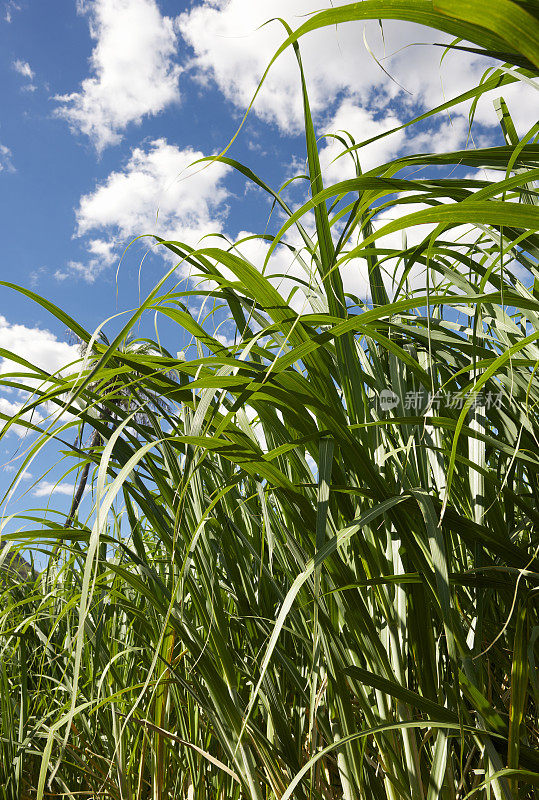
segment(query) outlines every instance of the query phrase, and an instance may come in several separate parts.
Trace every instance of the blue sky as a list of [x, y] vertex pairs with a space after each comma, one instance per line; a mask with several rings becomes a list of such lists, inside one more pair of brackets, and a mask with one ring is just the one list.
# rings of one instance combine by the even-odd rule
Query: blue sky
[[[248, 233], [263, 231], [268, 223], [269, 201], [219, 164], [195, 173], [187, 167], [195, 158], [220, 152], [234, 133], [267, 62], [284, 36], [278, 22], [257, 30], [262, 22], [280, 15], [296, 28], [305, 14], [321, 8], [316, 0], [218, 0], [189, 3], [165, 0], [0, 0], [0, 186], [2, 242], [0, 278], [29, 288], [55, 302], [92, 331], [103, 319], [137, 305], [139, 292], [149, 289], [172, 262], [154, 251], [142, 261], [149, 238], [130, 247], [120, 264], [122, 253], [135, 236], [154, 232], [179, 237], [194, 245], [205, 235], [216, 231], [234, 240]], [[385, 25], [385, 43], [376, 23], [352, 24], [306, 37], [302, 49], [318, 133], [347, 128], [359, 141], [380, 133], [474, 85], [489, 64], [486, 60], [460, 53], [448, 56], [440, 66], [441, 49], [424, 45], [441, 37], [411, 24]], [[297, 68], [290, 53], [278, 60], [231, 152], [276, 188], [302, 168], [304, 156]], [[62, 325], [16, 292], [0, 288], [0, 347], [16, 351], [52, 371], [75, 354]], [[462, 106], [450, 117], [441, 116], [419, 130], [383, 138], [361, 154], [367, 169], [402, 152], [453, 149], [472, 145], [467, 139], [467, 108]], [[521, 134], [535, 122], [537, 105], [531, 91], [520, 85], [504, 92]], [[476, 143], [502, 143], [492, 103], [482, 99], [473, 127]], [[322, 161], [328, 181], [347, 177], [346, 161], [332, 162], [338, 152], [334, 144], [322, 145]], [[24, 445], [15, 431], [0, 442], [0, 461], [7, 464]], [[46, 497], [49, 480], [32, 485], [46, 465], [41, 461], [32, 472], [30, 495]], [[15, 409], [22, 398], [15, 391], [0, 394], [0, 410]], [[364, 40], [399, 83], [390, 81], [364, 45]], [[264, 246], [248, 250], [254, 262], [263, 260]], [[361, 293], [362, 279], [352, 275], [349, 286]], [[64, 495], [57, 495], [60, 504], [69, 502], [67, 480]], [[303, 192], [299, 189], [289, 199], [299, 204]], [[182, 342], [166, 342], [172, 350], [182, 348]], [[276, 262], [275, 272], [286, 270], [286, 263]]]

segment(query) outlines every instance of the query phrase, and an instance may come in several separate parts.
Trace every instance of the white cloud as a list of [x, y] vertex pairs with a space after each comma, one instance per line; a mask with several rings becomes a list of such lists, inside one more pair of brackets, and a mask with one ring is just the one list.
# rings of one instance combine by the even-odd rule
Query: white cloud
[[75, 488], [73, 484], [65, 482], [61, 483], [55, 483], [47, 481], [42, 481], [37, 486], [32, 493], [35, 497], [45, 497], [54, 494], [58, 494], [72, 496], [74, 493]]
[[83, 81], [79, 92], [63, 95], [56, 98], [61, 104], [57, 114], [66, 118], [74, 129], [90, 137], [98, 150], [121, 141], [121, 131], [131, 123], [140, 123], [145, 116], [157, 114], [172, 103], [180, 101], [179, 80], [180, 68], [174, 61], [177, 49], [177, 38], [173, 19], [162, 15], [155, 0], [79, 0], [79, 10], [90, 17], [90, 33], [96, 44], [91, 56], [92, 75]]
[[2, 171], [11, 172], [15, 172], [15, 168], [12, 161], [12, 154], [10, 149], [6, 146], [0, 143], [0, 174]]
[[[25, 470], [20, 474], [19, 479], [24, 481], [33, 479], [33, 474], [27, 470]], [[3, 469], [8, 473], [15, 473], [17, 469], [13, 464], [7, 464], [3, 465]]]
[[[456, 116], [450, 119], [438, 119], [430, 129], [417, 132], [412, 129], [399, 130], [356, 151], [363, 173], [370, 170], [408, 152], [445, 152], [466, 147], [468, 130], [468, 124], [464, 117]], [[343, 138], [349, 147], [350, 141], [344, 132], [352, 136], [356, 144], [375, 137], [401, 126], [403, 122], [388, 109], [383, 115], [377, 116], [360, 106], [352, 96], [341, 102], [332, 118], [324, 127], [324, 131], [330, 132]], [[343, 154], [344, 146], [340, 140], [328, 135], [325, 145], [320, 148], [320, 159], [324, 182], [328, 184], [355, 177], [356, 173], [354, 163], [350, 155]]]
[[[58, 340], [57, 336], [49, 331], [35, 327], [31, 328], [21, 324], [10, 324], [4, 316], [0, 315], [0, 339], [3, 348], [21, 356], [31, 363], [52, 374], [79, 357], [77, 346]], [[13, 371], [24, 371], [23, 367], [10, 360], [3, 358], [0, 362], [0, 375]]]
[[450, 118], [443, 118], [427, 130], [417, 132], [412, 129], [406, 144], [406, 151], [417, 153], [437, 153], [448, 152], [472, 146], [472, 142], [469, 138], [469, 122], [465, 117], [454, 115]]
[[7, 23], [11, 23], [13, 19], [13, 14], [18, 11], [21, 11], [22, 7], [19, 3], [14, 2], [14, 0], [8, 0], [4, 5], [4, 19]]
[[507, 103], [509, 111], [513, 119], [519, 137], [523, 137], [538, 120], [539, 82], [530, 80], [528, 83], [521, 81], [505, 86], [501, 89], [489, 92], [481, 97], [477, 105], [475, 118], [484, 124], [498, 126], [499, 124], [492, 102], [501, 94]]
[[[20, 356], [32, 364], [51, 374], [57, 372], [79, 358], [78, 348], [60, 340], [52, 333], [44, 329], [17, 324], [10, 324], [4, 316], [0, 315], [0, 341], [3, 348]], [[14, 387], [0, 386], [0, 412], [9, 417], [15, 416], [22, 408], [29, 395], [28, 391]], [[1, 358], [0, 363], [0, 378], [5, 378], [16, 384], [23, 384], [30, 388], [43, 386], [43, 382], [34, 378], [25, 378], [24, 373], [28, 373], [25, 367], [7, 358]], [[56, 411], [57, 407], [48, 404], [46, 408], [41, 407], [30, 414], [24, 414], [23, 418], [37, 424], [44, 419], [44, 414]], [[24, 435], [27, 429], [16, 424], [9, 429], [19, 435]], [[18, 373], [13, 377], [6, 377], [12, 373]]]
[[[316, 117], [324, 116], [342, 96], [351, 96], [375, 118], [379, 118], [393, 99], [407, 109], [406, 116], [441, 103], [476, 84], [486, 68], [492, 64], [490, 60], [463, 52], [449, 52], [442, 60], [443, 47], [424, 46], [429, 43], [449, 41], [449, 37], [416, 24], [385, 21], [383, 42], [377, 21], [348, 23], [312, 32], [301, 39], [300, 43], [312, 108]], [[246, 109], [273, 54], [286, 37], [284, 29], [277, 21], [260, 28], [268, 20], [281, 16], [295, 29], [305, 21], [305, 15], [321, 9], [317, 0], [206, 0], [180, 15], [178, 28], [195, 53], [190, 68], [200, 80], [213, 79], [226, 97], [242, 110]], [[285, 133], [301, 130], [302, 110], [298, 68], [290, 48], [274, 64], [253, 108], [264, 119], [275, 121]], [[532, 89], [504, 87], [505, 94], [528, 98], [519, 114], [528, 127], [534, 122], [533, 115], [537, 105]], [[482, 123], [498, 126], [490, 99], [484, 99], [479, 105], [476, 117]], [[411, 95], [389, 80], [362, 41], [364, 32], [370, 48], [388, 71]], [[334, 0], [333, 6], [347, 5], [348, 0]], [[468, 109], [463, 106], [456, 112], [465, 115]]]
[[17, 73], [31, 81], [33, 80], [35, 74], [28, 62], [18, 59], [13, 62], [13, 68]]
[[[297, 311], [305, 313], [311, 310], [305, 296], [302, 282], [312, 285], [317, 276], [310, 276], [300, 261], [296, 258], [296, 254], [287, 247], [283, 245], [276, 248], [265, 266], [266, 260], [270, 245], [267, 241], [256, 238], [250, 238], [254, 235], [243, 230], [238, 236], [237, 252], [264, 274], [277, 289], [284, 299], [288, 300], [291, 293], [296, 288], [289, 305]], [[303, 243], [296, 231], [292, 229], [285, 235], [284, 240], [298, 251], [302, 249]], [[229, 271], [220, 267], [220, 271], [227, 277], [233, 277]], [[308, 217], [303, 220], [305, 228], [310, 228]]]
[[13, 68], [17, 73], [28, 81], [22, 88], [21, 90], [27, 92], [36, 92], [37, 86], [32, 82], [35, 76], [35, 74], [29, 63], [20, 59], [16, 59], [12, 64]]
[[[285, 240], [299, 251], [306, 264], [301, 263], [287, 247], [280, 247], [275, 250], [263, 272], [293, 309], [299, 313], [306, 313], [327, 309], [324, 291], [319, 290], [320, 278], [296, 231], [291, 227], [284, 236]], [[363, 257], [345, 258], [346, 253], [361, 244], [362, 236], [355, 234], [341, 253], [340, 271], [345, 293], [353, 295], [364, 301], [371, 301], [367, 262]], [[373, 221], [373, 230], [379, 230], [385, 225], [406, 215], [424, 210], [431, 207], [417, 202], [404, 202], [379, 212]], [[267, 242], [255, 238], [238, 244], [237, 250], [257, 268], [262, 271], [269, 247]], [[389, 257], [384, 259], [381, 268], [385, 286], [390, 298], [394, 295], [403, 272], [402, 264], [398, 264], [396, 258]], [[433, 223], [414, 225], [406, 230], [407, 247], [412, 247], [423, 241], [437, 226]], [[403, 231], [397, 231], [376, 239], [376, 244], [380, 249], [400, 251], [403, 247]], [[422, 290], [427, 284], [424, 266], [418, 263], [409, 271], [408, 286], [411, 290]], [[477, 235], [470, 226], [460, 226], [452, 230], [452, 237], [464, 250]], [[310, 235], [315, 235], [311, 214], [306, 214], [301, 222]], [[229, 270], [220, 268], [225, 278], [231, 278], [233, 274]], [[239, 240], [251, 234], [243, 232], [238, 235]], [[431, 280], [440, 280], [440, 275], [433, 273]], [[339, 179], [351, 177], [344, 173], [334, 178]], [[334, 229], [335, 236], [339, 232]]]
[[[0, 396], [0, 414], [10, 418], [15, 417], [21, 410], [24, 404], [24, 400], [16, 401], [8, 400], [6, 397]], [[21, 416], [23, 420], [36, 424], [42, 421], [43, 415], [35, 409], [30, 412], [25, 413]], [[15, 433], [20, 436], [26, 435], [27, 427], [16, 424], [11, 426], [10, 431]], [[0, 419], [0, 430], [3, 425], [4, 421]]]
[[47, 275], [47, 270], [43, 265], [31, 271], [29, 277], [29, 281], [31, 288], [35, 289], [40, 283], [42, 278]]
[[[77, 210], [77, 236], [84, 237], [98, 231], [99, 237], [87, 239], [87, 246], [91, 256], [87, 264], [73, 262], [69, 265], [72, 272], [78, 272], [87, 280], [93, 280], [105, 268], [118, 261], [121, 250], [134, 236], [154, 233], [164, 237], [175, 238], [194, 246], [207, 234], [220, 232], [227, 209], [225, 204], [228, 194], [222, 180], [230, 169], [222, 164], [212, 164], [203, 169], [201, 165], [190, 167], [192, 163], [203, 157], [202, 153], [189, 148], [182, 149], [170, 144], [164, 139], [156, 139], [144, 147], [134, 148], [124, 170], [112, 172], [93, 192], [82, 197]], [[60, 273], [60, 279], [67, 273]]]
[[[254, 3], [249, 0], [219, 0], [200, 4], [180, 16], [179, 27], [185, 39], [193, 49], [195, 54], [192, 66], [197, 75], [214, 79], [225, 96], [241, 109], [246, 108], [272, 55], [287, 35], [278, 21], [258, 29], [267, 20], [280, 16], [286, 18], [295, 28], [301, 23], [300, 15], [320, 7], [314, 0], [264, 0]], [[348, 88], [351, 82], [345, 78], [350, 64], [343, 62], [341, 46], [341, 31], [337, 37], [332, 31], [307, 37], [302, 45], [313, 109], [318, 112], [325, 108], [327, 99], [333, 99], [338, 91]], [[284, 132], [296, 132], [301, 124], [301, 101], [298, 66], [290, 49], [275, 63], [255, 105], [255, 111], [264, 118], [276, 121]], [[365, 87], [368, 91], [372, 85], [385, 83], [386, 79], [379, 67], [371, 60], [367, 67]], [[353, 56], [355, 81], [362, 60], [357, 46]]]
[[[376, 241], [376, 246], [382, 250], [400, 252], [404, 247], [404, 234], [407, 248], [412, 248], [427, 239], [437, 226], [435, 223], [423, 223], [410, 226], [403, 230], [394, 231], [379, 237]], [[341, 274], [345, 290], [365, 300], [370, 300], [370, 291], [366, 261], [360, 258], [352, 258], [341, 267]], [[452, 227], [449, 235], [440, 238], [451, 242], [450, 250], [474, 258], [480, 256], [474, 254], [472, 247], [480, 238], [484, 240], [487, 231], [479, 229], [470, 224], [464, 224]], [[373, 229], [379, 231], [384, 226], [405, 216], [431, 208], [429, 205], [414, 201], [398, 203], [380, 212], [373, 221]], [[388, 255], [381, 264], [382, 275], [389, 298], [393, 298], [403, 275], [403, 263]], [[407, 288], [413, 292], [425, 293], [427, 282], [426, 266], [416, 261], [411, 268], [407, 277]], [[448, 280], [436, 267], [436, 259], [430, 261], [431, 267], [429, 277], [431, 289], [436, 285], [444, 283]], [[463, 275], [463, 281], [467, 279], [468, 269], [448, 252], [447, 255], [454, 271]], [[349, 249], [361, 243], [359, 239], [350, 243]], [[509, 268], [519, 277], [518, 270], [511, 265], [505, 265]], [[487, 284], [487, 291], [494, 290], [494, 286]], [[400, 198], [406, 201], [406, 193], [401, 193]], [[496, 241], [493, 235], [492, 244]]]
[[[390, 130], [402, 124], [398, 118], [388, 111], [377, 119], [368, 111], [356, 103], [353, 98], [347, 98], [341, 102], [334, 116], [324, 130], [342, 136], [344, 130], [353, 137], [356, 143], [366, 140]], [[355, 168], [352, 160], [348, 155], [338, 158], [344, 147], [339, 140], [329, 137], [319, 153], [324, 180], [328, 182], [335, 182], [355, 177]], [[359, 157], [362, 170], [364, 172], [395, 157], [402, 149], [405, 136], [405, 131], [399, 131], [359, 150]]]
[[232, 347], [235, 343], [235, 337], [229, 337], [223, 334], [217, 332], [213, 334], [213, 337], [225, 347]]
[[62, 270], [56, 270], [54, 276], [58, 281], [62, 281], [69, 277], [69, 274], [83, 278], [87, 283], [93, 283], [101, 273], [105, 269], [111, 266], [119, 260], [119, 256], [115, 249], [115, 241], [106, 241], [100, 238], [86, 241], [86, 248], [90, 257], [86, 262], [71, 260], [68, 264], [68, 271]]
[[[355, 295], [364, 300], [371, 300], [370, 285], [367, 264], [364, 258], [354, 258], [346, 262], [341, 269], [341, 273], [345, 291]], [[376, 216], [373, 222], [373, 230], [379, 230], [385, 225], [406, 215], [421, 211], [428, 207], [423, 204], [415, 202], [395, 205], [383, 211]], [[402, 264], [398, 264], [396, 259], [388, 258], [381, 265], [381, 271], [386, 290], [390, 298], [393, 296], [403, 273]], [[423, 241], [435, 228], [435, 224], [414, 225], [406, 230], [407, 247], [412, 247]], [[382, 236], [376, 240], [376, 246], [382, 249], [392, 249], [399, 251], [404, 247], [402, 230]], [[412, 267], [408, 277], [408, 286], [412, 289], [421, 289], [427, 284], [423, 266], [419, 264]], [[351, 244], [360, 244], [361, 238]]]

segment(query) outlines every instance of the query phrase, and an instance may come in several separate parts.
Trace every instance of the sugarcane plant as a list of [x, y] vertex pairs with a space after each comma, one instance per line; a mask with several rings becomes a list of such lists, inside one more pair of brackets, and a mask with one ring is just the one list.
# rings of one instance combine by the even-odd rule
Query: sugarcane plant
[[[89, 499], [71, 515], [29, 512], [3, 522], [3, 544], [48, 552], [45, 570], [24, 579], [1, 572], [1, 779], [3, 798], [100, 797], [135, 800], [409, 799], [533, 798], [539, 781], [538, 726], [539, 419], [539, 294], [538, 123], [519, 139], [502, 95], [504, 85], [536, 77], [539, 66], [539, 7], [533, 2], [483, 1], [369, 0], [315, 14], [295, 32], [286, 27], [283, 49], [294, 48], [303, 96], [309, 196], [297, 207], [225, 150], [198, 167], [224, 162], [268, 194], [284, 221], [278, 232], [261, 235], [261, 263], [249, 261], [241, 242], [192, 248], [180, 241], [157, 240], [176, 261], [119, 331], [104, 342], [46, 299], [12, 285], [69, 327], [86, 345], [85, 356], [67, 372], [50, 375], [9, 354], [22, 371], [2, 374], [2, 384], [27, 386], [29, 399], [18, 416], [4, 420], [3, 437], [15, 423], [29, 430], [19, 476], [44, 448], [61, 453], [67, 475], [88, 465]], [[406, 155], [363, 172], [360, 143], [341, 133], [342, 154], [354, 163], [355, 177], [325, 187], [301, 61], [300, 38], [316, 28], [368, 18], [414, 20], [459, 38], [453, 45], [488, 54], [495, 64], [479, 86], [407, 124], [418, 123], [461, 102], [495, 89], [503, 143], [497, 147]], [[138, 349], [121, 347], [146, 313], [165, 318], [193, 338], [180, 355], [158, 343]], [[226, 344], [192, 306], [193, 296], [225, 319], [232, 335]], [[90, 425], [99, 438], [91, 449], [73, 446], [72, 431]], [[283, 250], [293, 268], [285, 283], [272, 272], [273, 258]], [[347, 292], [347, 275], [361, 270], [367, 275], [364, 294]], [[189, 265], [190, 284], [183, 289], [174, 282], [177, 267]], [[38, 424], [30, 412], [45, 407], [49, 414]], [[430, 226], [424, 239], [413, 234], [425, 223]]]

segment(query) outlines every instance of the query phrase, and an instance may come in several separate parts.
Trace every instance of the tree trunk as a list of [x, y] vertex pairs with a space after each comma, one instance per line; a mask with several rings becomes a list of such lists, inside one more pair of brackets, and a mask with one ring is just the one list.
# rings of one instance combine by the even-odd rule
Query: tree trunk
[[[68, 516], [64, 524], [64, 528], [70, 528], [77, 512], [85, 490], [89, 473], [90, 463], [89, 461], [85, 466], [80, 476], [79, 483], [76, 490]], [[92, 449], [101, 443], [101, 435], [96, 431], [94, 431], [89, 446]]]

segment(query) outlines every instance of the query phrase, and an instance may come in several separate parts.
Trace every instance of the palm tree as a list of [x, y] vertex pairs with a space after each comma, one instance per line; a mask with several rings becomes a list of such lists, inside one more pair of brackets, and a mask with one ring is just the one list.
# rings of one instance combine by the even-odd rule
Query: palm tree
[[17, 550], [6, 545], [7, 551], [4, 558], [4, 552], [0, 552], [0, 570], [19, 581], [23, 582], [38, 575], [33, 565], [28, 562]]
[[[91, 388], [99, 390], [100, 394], [105, 396], [108, 405], [97, 404], [97, 415], [93, 417], [102, 425], [113, 428], [115, 419], [114, 407], [127, 414], [138, 408], [134, 415], [137, 422], [142, 425], [148, 421], [147, 413], [141, 409], [167, 410], [168, 405], [161, 396], [149, 390], [142, 381], [134, 386], [132, 382], [126, 383], [119, 374], [106, 381], [94, 384]], [[108, 362], [110, 367], [120, 367], [122, 364], [121, 355], [156, 355], [156, 345], [148, 340], [135, 338], [130, 333], [117, 349], [118, 354]], [[90, 458], [85, 464], [80, 475], [68, 515], [63, 528], [71, 528], [84, 494], [88, 479], [90, 467]], [[100, 343], [94, 343], [87, 362], [89, 372], [97, 364], [110, 344], [106, 336], [101, 332]], [[94, 427], [88, 446], [88, 452], [93, 454], [103, 441], [102, 433]], [[88, 357], [86, 343], [79, 339], [79, 348], [81, 357]], [[78, 443], [82, 443], [84, 424], [83, 420], [80, 431], [73, 446], [78, 449]]]

